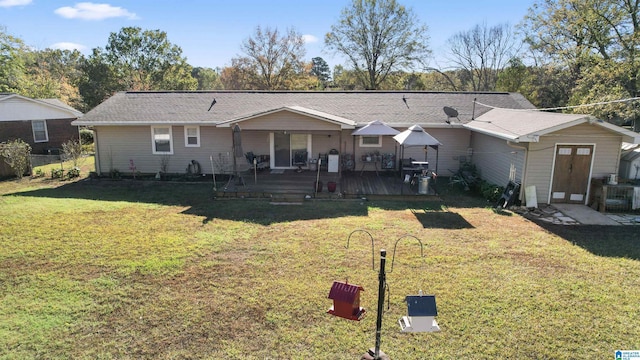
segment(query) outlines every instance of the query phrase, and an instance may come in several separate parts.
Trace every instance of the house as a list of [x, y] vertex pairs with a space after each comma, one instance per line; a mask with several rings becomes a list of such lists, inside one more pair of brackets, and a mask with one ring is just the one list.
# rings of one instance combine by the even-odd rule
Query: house
[[0, 93], [0, 142], [21, 139], [32, 147], [32, 154], [44, 154], [59, 153], [63, 143], [71, 139], [79, 139], [78, 127], [70, 123], [81, 117], [82, 113], [57, 99], [34, 99], [11, 93]]
[[[206, 91], [202, 92], [119, 92], [72, 124], [93, 127], [96, 146], [96, 171], [100, 174], [126, 169], [134, 162], [139, 172], [155, 174], [160, 171], [183, 173], [189, 163], [212, 164], [216, 172], [228, 172], [233, 159], [245, 159], [239, 151], [268, 156], [271, 169], [309, 169], [316, 159], [328, 159], [329, 165], [323, 171], [378, 171], [378, 167], [367, 166], [372, 160], [383, 159], [384, 170], [398, 170], [398, 143], [390, 136], [351, 136], [354, 131], [377, 119], [400, 131], [417, 124], [440, 142], [437, 152], [423, 146], [403, 148], [403, 157], [421, 160], [444, 176], [452, 175], [464, 163], [473, 163], [488, 182], [505, 186], [509, 180], [521, 182], [523, 189], [533, 185], [539, 201], [587, 203], [589, 179], [617, 172], [621, 142], [639, 143], [638, 134], [584, 115], [570, 115], [537, 111], [521, 94], [502, 92], [437, 92], [381, 91], [325, 92], [290, 91]], [[331, 163], [326, 154], [339, 154], [339, 166]]]

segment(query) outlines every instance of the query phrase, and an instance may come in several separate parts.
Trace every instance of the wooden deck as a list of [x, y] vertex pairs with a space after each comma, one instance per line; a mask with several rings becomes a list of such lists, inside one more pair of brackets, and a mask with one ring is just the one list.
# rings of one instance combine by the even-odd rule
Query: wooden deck
[[[288, 199], [301, 199], [308, 198], [327, 199], [386, 198], [390, 199], [401, 198], [409, 200], [422, 200], [426, 197], [437, 196], [435, 189], [435, 184], [431, 183], [427, 194], [420, 194], [417, 184], [411, 185], [403, 182], [398, 172], [379, 172], [379, 176], [374, 172], [349, 172], [335, 173], [308, 171], [297, 172], [293, 170], [286, 170], [280, 173], [266, 169], [255, 173], [242, 173], [240, 178], [234, 178], [217, 182], [217, 197], [267, 198]], [[328, 192], [328, 182], [336, 182], [336, 188], [334, 192]], [[322, 185], [321, 191], [315, 191], [314, 184], [318, 178]]]

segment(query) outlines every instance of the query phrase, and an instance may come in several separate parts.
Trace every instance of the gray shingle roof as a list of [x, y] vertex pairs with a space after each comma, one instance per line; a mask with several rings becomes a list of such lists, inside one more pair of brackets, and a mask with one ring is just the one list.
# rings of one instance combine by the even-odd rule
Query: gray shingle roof
[[590, 115], [584, 114], [568, 114], [537, 111], [516, 110], [508, 109], [494, 109], [486, 113], [465, 124], [464, 126], [474, 131], [492, 135], [501, 138], [518, 142], [537, 142], [539, 137], [546, 134], [587, 122], [604, 128], [612, 132], [623, 135], [624, 140], [633, 143], [637, 143], [640, 139], [640, 135], [631, 131], [597, 119]]
[[[256, 91], [199, 91], [197, 92], [119, 92], [86, 114], [81, 120], [77, 120], [74, 124], [79, 125], [121, 124], [125, 125], [169, 123], [176, 124], [215, 124], [236, 119], [240, 119], [286, 107], [298, 107], [329, 114], [356, 122], [358, 126], [363, 126], [374, 120], [380, 120], [392, 126], [409, 126], [415, 124], [426, 126], [445, 123], [447, 116], [443, 110], [444, 105], [458, 109], [460, 122], [465, 123], [490, 110], [476, 105], [474, 114], [474, 99], [485, 104], [505, 108], [535, 108], [522, 95], [515, 93], [378, 91], [356, 92]], [[207, 112], [214, 98], [216, 104]]]

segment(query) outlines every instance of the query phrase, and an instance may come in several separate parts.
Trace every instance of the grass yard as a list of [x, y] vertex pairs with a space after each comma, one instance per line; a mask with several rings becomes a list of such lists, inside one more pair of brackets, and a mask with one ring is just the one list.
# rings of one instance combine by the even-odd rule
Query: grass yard
[[[640, 227], [542, 226], [509, 212], [496, 212], [477, 199], [446, 193], [442, 202], [414, 202], [312, 201], [299, 205], [271, 205], [265, 200], [211, 200], [211, 184], [126, 181], [62, 181], [45, 178], [0, 182], [0, 359], [357, 359], [374, 345], [378, 275], [372, 268], [371, 240], [363, 231], [353, 235], [346, 249], [348, 235], [359, 228], [368, 231], [375, 240], [374, 266], [378, 267], [380, 247], [388, 250], [389, 309], [385, 303], [381, 349], [393, 359], [613, 359], [615, 349], [640, 349]], [[439, 333], [400, 333], [397, 320], [407, 313], [404, 297], [420, 290], [437, 297]], [[332, 302], [326, 297], [334, 279], [364, 286], [360, 304], [368, 311], [360, 323], [326, 314]], [[403, 237], [393, 252], [396, 240], [408, 234], [423, 241], [425, 258], [420, 258], [420, 245], [412, 237]]]

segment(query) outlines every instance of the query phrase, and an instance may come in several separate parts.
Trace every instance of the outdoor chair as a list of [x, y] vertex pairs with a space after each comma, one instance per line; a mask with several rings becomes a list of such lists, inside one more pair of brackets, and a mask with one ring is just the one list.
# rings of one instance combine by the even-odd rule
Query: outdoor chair
[[245, 155], [246, 159], [252, 169], [254, 166], [254, 159], [255, 161], [255, 166], [258, 170], [262, 170], [269, 167], [270, 166], [269, 159], [270, 161], [269, 155], [256, 155], [252, 152], [247, 152]]
[[307, 165], [308, 155], [307, 151], [295, 151], [293, 159], [293, 164], [294, 166], [298, 166], [297, 172], [302, 172], [302, 166], [306, 166]]

